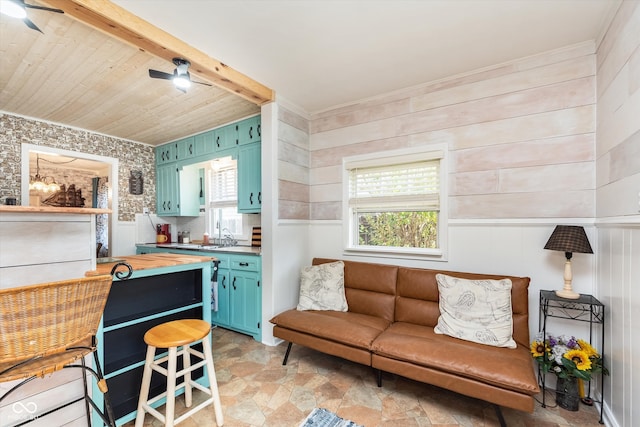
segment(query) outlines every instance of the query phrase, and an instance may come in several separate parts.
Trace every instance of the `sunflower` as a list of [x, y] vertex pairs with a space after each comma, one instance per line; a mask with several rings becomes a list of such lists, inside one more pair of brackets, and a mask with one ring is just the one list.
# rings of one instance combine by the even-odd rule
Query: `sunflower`
[[577, 342], [581, 350], [587, 353], [588, 357], [598, 357], [599, 355], [596, 349], [592, 347], [589, 343], [581, 339], [578, 339]]
[[534, 341], [531, 343], [530, 350], [531, 352], [533, 357], [540, 357], [544, 355], [545, 350], [549, 349], [546, 347], [544, 342]]
[[591, 361], [589, 357], [588, 353], [582, 350], [569, 350], [564, 354], [564, 358], [571, 360], [575, 364], [577, 369], [581, 371], [587, 371], [591, 369]]

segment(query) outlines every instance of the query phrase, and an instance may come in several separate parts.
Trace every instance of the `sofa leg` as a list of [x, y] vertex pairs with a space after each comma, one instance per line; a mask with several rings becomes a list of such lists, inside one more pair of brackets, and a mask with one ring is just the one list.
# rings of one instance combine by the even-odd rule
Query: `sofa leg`
[[290, 351], [292, 347], [292, 342], [289, 342], [288, 345], [287, 350], [286, 350], [282, 364], [284, 366], [286, 365], [289, 355]]
[[374, 368], [374, 369], [376, 376], [377, 385], [378, 387], [382, 387], [382, 371], [379, 369]]
[[494, 403], [494, 407], [500, 426], [503, 427], [507, 427], [507, 425], [501, 410], [501, 408], [499, 405], [495, 404]]

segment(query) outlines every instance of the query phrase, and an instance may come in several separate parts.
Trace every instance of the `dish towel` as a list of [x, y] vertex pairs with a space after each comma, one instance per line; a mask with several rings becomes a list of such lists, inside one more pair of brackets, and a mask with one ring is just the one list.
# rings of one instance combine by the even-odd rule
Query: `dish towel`
[[212, 281], [211, 284], [211, 310], [212, 310], [216, 312], [218, 311], [218, 282], [216, 281]]

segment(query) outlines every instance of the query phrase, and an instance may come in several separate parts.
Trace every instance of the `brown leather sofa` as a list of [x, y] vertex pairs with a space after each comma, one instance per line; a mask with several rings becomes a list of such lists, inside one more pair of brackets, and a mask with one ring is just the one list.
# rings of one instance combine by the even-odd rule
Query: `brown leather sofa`
[[[378, 375], [378, 385], [381, 386], [381, 372], [387, 372], [434, 385], [495, 404], [500, 423], [505, 425], [499, 406], [530, 412], [534, 409], [534, 396], [539, 390], [529, 349], [528, 300], [529, 278], [466, 273], [411, 268], [351, 261], [345, 261], [345, 292], [348, 305], [348, 312], [287, 310], [270, 320], [274, 325], [273, 335], [289, 342], [283, 363], [287, 362], [292, 343], [373, 367]], [[437, 273], [469, 279], [494, 279], [509, 278], [512, 282], [513, 337], [517, 345], [516, 349], [495, 347], [462, 340], [433, 332], [440, 314], [438, 286], [435, 277]], [[337, 260], [316, 258], [313, 265]]]

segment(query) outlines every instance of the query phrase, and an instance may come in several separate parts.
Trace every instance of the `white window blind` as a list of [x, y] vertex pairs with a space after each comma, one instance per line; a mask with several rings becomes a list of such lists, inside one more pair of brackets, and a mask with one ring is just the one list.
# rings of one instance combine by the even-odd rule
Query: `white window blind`
[[369, 167], [359, 166], [349, 169], [349, 207], [361, 211], [371, 209], [378, 210], [382, 207], [385, 211], [394, 210], [439, 210], [440, 204], [440, 159]]
[[210, 169], [209, 204], [211, 208], [220, 208], [236, 206], [237, 204], [237, 170], [235, 166], [229, 166], [217, 169]]

